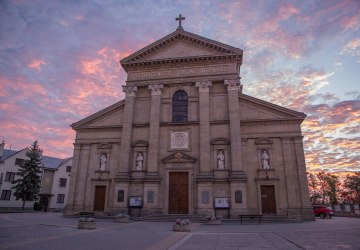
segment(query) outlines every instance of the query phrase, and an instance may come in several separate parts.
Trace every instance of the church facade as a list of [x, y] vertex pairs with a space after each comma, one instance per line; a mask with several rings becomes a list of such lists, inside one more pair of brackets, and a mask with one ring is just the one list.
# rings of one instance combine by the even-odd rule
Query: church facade
[[125, 211], [137, 216], [164, 214], [220, 215], [230, 218], [236, 218], [241, 214], [259, 214], [296, 215], [304, 220], [313, 219], [309, 198], [301, 129], [300, 125], [307, 115], [243, 94], [240, 79], [240, 69], [243, 58], [243, 50], [185, 31], [180, 24], [177, 30], [120, 61], [128, 75], [126, 85], [122, 86], [126, 98], [72, 125], [76, 133], [71, 180], [65, 215], [78, 214], [82, 212], [101, 212], [112, 214]]

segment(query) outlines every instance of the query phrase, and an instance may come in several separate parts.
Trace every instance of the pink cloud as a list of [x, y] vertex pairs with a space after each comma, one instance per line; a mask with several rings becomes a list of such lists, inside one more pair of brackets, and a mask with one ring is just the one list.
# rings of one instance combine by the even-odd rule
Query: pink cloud
[[[347, 16], [344, 17], [341, 23], [342, 27], [346, 29], [358, 30], [360, 26], [360, 11], [358, 11], [357, 12], [355, 15]], [[358, 6], [357, 5], [358, 9], [359, 10], [359, 4]]]
[[35, 70], [40, 71], [42, 66], [42, 65], [46, 65], [46, 64], [43, 60], [39, 59], [35, 59], [30, 63], [29, 62], [28, 67]]

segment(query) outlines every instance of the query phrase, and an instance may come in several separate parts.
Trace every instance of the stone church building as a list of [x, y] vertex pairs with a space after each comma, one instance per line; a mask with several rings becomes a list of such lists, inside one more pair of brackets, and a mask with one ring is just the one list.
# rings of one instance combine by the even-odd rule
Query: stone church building
[[243, 57], [243, 50], [185, 31], [180, 24], [177, 30], [123, 59], [119, 62], [127, 73], [126, 85], [122, 86], [126, 98], [71, 125], [76, 132], [71, 180], [65, 215], [78, 214], [82, 212], [100, 212], [113, 214], [124, 211], [136, 216], [144, 216], [157, 214], [221, 215], [230, 218], [236, 218], [241, 214], [269, 214], [291, 216], [295, 215], [304, 220], [313, 218], [309, 200], [302, 136], [300, 125], [307, 115], [292, 110], [243, 94], [240, 73]]

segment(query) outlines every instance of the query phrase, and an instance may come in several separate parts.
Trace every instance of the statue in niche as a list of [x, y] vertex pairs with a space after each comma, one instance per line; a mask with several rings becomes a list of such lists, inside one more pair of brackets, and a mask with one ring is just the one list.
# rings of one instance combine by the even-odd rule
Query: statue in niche
[[143, 164], [144, 158], [141, 152], [138, 152], [136, 158], [136, 170], [143, 170]]
[[267, 150], [263, 150], [261, 157], [262, 161], [262, 165], [263, 169], [267, 170], [270, 169], [269, 162], [269, 157], [266, 151]]
[[219, 150], [217, 157], [217, 165], [218, 169], [225, 169], [225, 157], [222, 150]]
[[100, 163], [99, 170], [101, 171], [105, 171], [107, 166], [107, 156], [105, 153], [101, 155], [100, 158]]

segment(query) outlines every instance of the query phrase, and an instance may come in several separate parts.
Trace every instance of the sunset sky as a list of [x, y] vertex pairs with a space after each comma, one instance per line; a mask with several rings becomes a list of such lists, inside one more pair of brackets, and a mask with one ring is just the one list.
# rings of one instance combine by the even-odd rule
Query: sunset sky
[[301, 1], [253, 0], [203, 1], [147, 0], [138, 1], [104, 0], [52, 1], [36, 0], [1, 0], [0, 5], [0, 140], [5, 140], [7, 148], [18, 150], [28, 146], [37, 139], [45, 155], [65, 158], [72, 156], [73, 145], [75, 134], [69, 125], [124, 98], [121, 86], [125, 84], [126, 74], [119, 64], [119, 60], [172, 32], [178, 27], [175, 19], [180, 13], [187, 18], [183, 23], [184, 30], [245, 50], [241, 74], [244, 93], [286, 107], [306, 113], [308, 117], [302, 125], [307, 166], [311, 171], [351, 172], [360, 171], [360, 1], [305, 0]]

